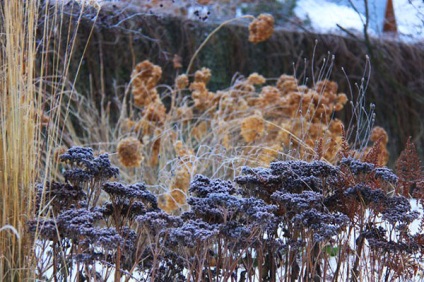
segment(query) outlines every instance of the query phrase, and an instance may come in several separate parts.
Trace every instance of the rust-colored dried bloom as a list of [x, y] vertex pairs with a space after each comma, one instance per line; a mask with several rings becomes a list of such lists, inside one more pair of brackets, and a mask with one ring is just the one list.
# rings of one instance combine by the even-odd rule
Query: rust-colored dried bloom
[[181, 90], [187, 88], [187, 87], [189, 84], [189, 80], [187, 75], [185, 74], [184, 74], [177, 76], [177, 77], [175, 81], [176, 89]]
[[159, 96], [155, 88], [162, 75], [162, 69], [158, 66], [154, 65], [147, 60], [137, 64], [133, 71], [131, 76], [132, 82], [132, 91], [134, 98], [134, 102], [136, 105], [141, 107], [150, 104], [150, 103], [159, 99]]
[[328, 126], [328, 128], [332, 135], [339, 136], [341, 136], [343, 134], [344, 126], [342, 121], [338, 119], [333, 119]]
[[339, 111], [343, 109], [348, 100], [348, 99], [346, 95], [347, 94], [341, 93], [337, 95], [336, 104], [334, 105], [334, 109], [335, 111]]
[[201, 121], [199, 124], [194, 127], [191, 131], [192, 136], [197, 140], [200, 141], [206, 134], [208, 130], [209, 126], [209, 125], [207, 121]]
[[267, 104], [269, 104], [273, 102], [275, 103], [280, 97], [281, 93], [280, 93], [279, 89], [273, 86], [265, 86], [264, 88], [263, 86], [261, 93], [260, 92], [260, 97], [267, 101]]
[[253, 85], [261, 85], [265, 83], [266, 81], [266, 80], [263, 76], [258, 74], [259, 73], [251, 73], [247, 79], [248, 83], [252, 84]]
[[281, 144], [274, 144], [270, 146], [262, 148], [261, 150], [258, 158], [262, 166], [267, 166], [278, 157], [279, 153], [282, 149], [282, 148]]
[[249, 41], [255, 43], [263, 42], [271, 37], [274, 29], [274, 19], [272, 15], [268, 14], [260, 14], [257, 18], [250, 23], [249, 28]]
[[125, 134], [131, 132], [134, 128], [136, 124], [137, 123], [129, 118], [125, 118], [120, 125], [121, 134]]
[[122, 140], [118, 143], [117, 150], [118, 156], [120, 163], [126, 167], [139, 167], [143, 158], [141, 154], [141, 149], [142, 145], [140, 141], [136, 138], [132, 137], [129, 137]]
[[172, 61], [173, 63], [173, 67], [176, 69], [181, 68], [183, 67], [182, 62], [182, 58], [178, 55], [176, 54], [175, 53]]
[[377, 126], [372, 129], [372, 130], [370, 138], [371, 141], [375, 142], [380, 139], [381, 139], [381, 141], [385, 146], [388, 142], [388, 136], [387, 132], [381, 127]]
[[[279, 105], [281, 94], [279, 89], [273, 86], [266, 86], [261, 89], [261, 91], [256, 103], [257, 106], [262, 107], [272, 106], [276, 109]], [[265, 116], [280, 115], [279, 111], [273, 110], [272, 111], [265, 113], [264, 112]]]
[[247, 142], [251, 142], [255, 140], [263, 134], [264, 132], [265, 127], [263, 117], [258, 114], [245, 118], [241, 123], [241, 134], [245, 141]]
[[183, 161], [189, 159], [191, 158], [189, 157], [194, 155], [194, 151], [191, 149], [183, 145], [182, 141], [179, 140], [174, 143], [174, 148], [176, 152], [176, 153]]
[[154, 167], [158, 165], [159, 163], [159, 159], [160, 143], [161, 139], [159, 138], [157, 138], [153, 143], [149, 162], [151, 167]]
[[191, 163], [185, 163], [187, 164], [182, 163], [175, 173], [175, 177], [174, 177], [170, 188], [171, 192], [176, 190], [179, 191], [188, 191], [190, 185], [191, 177]]
[[188, 107], [185, 103], [185, 105], [181, 106], [176, 109], [176, 117], [177, 119], [182, 121], [183, 122], [187, 122], [192, 120], [193, 118], [193, 112], [192, 107]]
[[203, 67], [202, 69], [195, 72], [195, 82], [202, 82], [206, 85], [210, 80], [211, 76], [211, 70], [207, 68]]
[[334, 93], [336, 94], [338, 89], [338, 85], [336, 82], [327, 80], [328, 79], [324, 79], [324, 80], [317, 82], [315, 86], [315, 90], [319, 93], [321, 94], [324, 92]]
[[297, 79], [293, 76], [292, 76], [284, 74], [282, 75], [281, 75], [276, 84], [277, 88], [281, 91], [283, 95], [285, 95], [293, 91], [297, 91], [298, 85]]
[[158, 100], [153, 103], [151, 103], [147, 106], [143, 112], [143, 118], [149, 121], [154, 122], [155, 122], [161, 125], [164, 121], [166, 117], [166, 109], [162, 102], [163, 101]]
[[159, 157], [161, 142], [161, 138], [159, 137], [161, 133], [161, 131], [160, 129], [156, 129], [155, 132], [155, 138], [156, 138], [153, 142], [151, 149], [151, 153], [149, 161], [150, 166], [153, 167], [157, 166], [159, 163]]
[[214, 100], [214, 95], [213, 93], [208, 91], [204, 82], [194, 82], [190, 84], [190, 89], [192, 92], [192, 97], [194, 101], [194, 105], [197, 109], [201, 110], [205, 110], [211, 106]]
[[162, 74], [162, 70], [160, 66], [154, 65], [150, 62], [150, 61], [146, 60], [136, 65], [134, 69], [132, 74], [133, 84], [134, 87], [138, 87], [142, 85], [146, 86], [149, 89], [155, 87], [157, 83], [160, 79]]
[[339, 103], [345, 105], [348, 101], [347, 95], [343, 93], [339, 93], [337, 97], [337, 103]]
[[389, 159], [389, 154], [387, 149], [388, 137], [387, 132], [381, 127], [377, 126], [372, 129], [371, 134], [369, 140], [375, 143], [370, 147], [365, 148], [363, 153], [365, 161], [373, 163], [379, 166], [383, 166], [386, 165]]
[[174, 144], [174, 148], [177, 156], [178, 156], [178, 161], [174, 176], [169, 187], [169, 192], [162, 196], [160, 202], [160, 207], [164, 210], [169, 213], [173, 212], [186, 203], [186, 194], [190, 186], [191, 176], [195, 172], [195, 167], [193, 162], [194, 158], [194, 152], [191, 148], [185, 147], [181, 140], [177, 140]]

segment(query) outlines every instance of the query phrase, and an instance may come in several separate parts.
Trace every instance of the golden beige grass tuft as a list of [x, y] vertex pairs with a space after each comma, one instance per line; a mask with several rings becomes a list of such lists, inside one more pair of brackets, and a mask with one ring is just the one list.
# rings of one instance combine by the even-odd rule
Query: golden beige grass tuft
[[34, 77], [36, 49], [35, 40], [37, 13], [37, 1], [3, 1], [0, 8], [1, 35], [0, 40], [0, 101], [0, 193], [1, 197], [0, 204], [0, 281], [19, 281], [31, 277], [31, 256], [29, 255], [31, 247], [31, 240], [25, 233], [25, 222], [33, 211], [33, 185], [38, 173], [38, 145], [40, 129], [39, 124], [42, 117], [39, 113], [43, 112], [38, 106], [35, 86], [33, 82]]
[[[33, 280], [37, 258], [34, 251], [37, 237], [29, 237], [26, 228], [27, 220], [34, 217], [35, 208], [34, 203], [36, 182], [45, 182], [54, 176], [57, 159], [53, 157], [55, 148], [59, 148], [64, 137], [63, 129], [70, 133], [73, 127], [69, 127], [68, 110], [73, 93], [71, 89], [74, 82], [64, 81], [68, 74], [74, 48], [74, 38], [72, 34], [78, 29], [84, 5], [78, 6], [80, 12], [72, 22], [64, 22], [63, 13], [64, 3], [34, 0], [24, 0], [20, 1], [2, 1], [0, 5], [0, 206], [0, 281], [14, 281]], [[66, 42], [61, 42], [62, 37], [69, 38]], [[38, 30], [41, 21], [43, 28]]]

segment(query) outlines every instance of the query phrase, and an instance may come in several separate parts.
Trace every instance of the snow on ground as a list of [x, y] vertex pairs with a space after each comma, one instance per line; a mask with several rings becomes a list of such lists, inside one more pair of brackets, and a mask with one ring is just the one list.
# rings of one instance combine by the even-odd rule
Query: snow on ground
[[326, 32], [340, 30], [337, 26], [337, 23], [347, 29], [353, 29], [360, 30], [362, 29], [361, 16], [351, 8], [322, 0], [299, 0], [296, 5], [295, 12], [296, 15], [303, 20], [310, 20], [312, 28], [317, 31]]
[[[332, 32], [341, 33], [341, 29], [337, 27], [337, 24], [346, 29], [362, 32], [365, 10], [364, 1], [360, 0], [353, 0], [351, 1], [355, 6], [358, 12], [354, 10], [348, 0], [298, 0], [295, 10], [295, 14], [303, 20], [309, 20], [314, 31], [322, 33]], [[424, 0], [393, 0], [394, 9], [399, 33], [399, 39], [411, 42], [420, 42], [424, 41]], [[369, 1], [370, 26], [369, 33], [375, 36], [381, 35], [380, 30], [383, 24], [385, 5], [386, 0]]]

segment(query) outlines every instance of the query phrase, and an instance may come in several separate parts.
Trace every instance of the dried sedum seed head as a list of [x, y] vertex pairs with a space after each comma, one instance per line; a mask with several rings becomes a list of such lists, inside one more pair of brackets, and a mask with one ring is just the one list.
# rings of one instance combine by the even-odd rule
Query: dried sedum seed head
[[141, 142], [136, 138], [132, 137], [129, 137], [124, 139], [119, 142], [117, 148], [118, 156], [120, 163], [126, 167], [139, 167], [143, 158], [141, 154], [141, 150], [142, 146]]
[[257, 43], [265, 41], [271, 37], [274, 29], [274, 19], [272, 15], [268, 14], [260, 14], [257, 18], [250, 23], [249, 28], [249, 41], [255, 43]]

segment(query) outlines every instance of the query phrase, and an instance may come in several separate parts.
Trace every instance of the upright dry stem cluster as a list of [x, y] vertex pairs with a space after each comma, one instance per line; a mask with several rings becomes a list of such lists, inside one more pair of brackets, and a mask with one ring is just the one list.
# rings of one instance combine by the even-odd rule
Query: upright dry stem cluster
[[16, 281], [31, 277], [30, 263], [31, 259], [31, 243], [25, 231], [25, 222], [33, 211], [33, 191], [32, 186], [38, 174], [39, 167], [37, 145], [40, 139], [39, 134], [39, 126], [42, 116], [42, 111], [38, 102], [34, 83], [35, 57], [36, 49], [35, 41], [37, 12], [37, 1], [3, 1], [0, 5], [0, 109], [0, 231], [0, 281]]
[[[74, 44], [74, 35], [81, 19], [77, 16], [84, 10], [84, 3], [80, 7], [75, 1], [67, 5], [60, 1], [2, 1], [0, 5], [0, 111], [0, 215], [0, 281], [20, 281], [32, 278], [34, 274], [33, 245], [37, 237], [37, 231], [34, 241], [27, 236], [26, 223], [29, 217], [34, 211], [34, 182], [39, 181], [43, 182], [52, 176], [50, 166], [56, 162], [52, 157], [54, 147], [58, 147], [65, 136], [63, 130], [68, 122], [68, 109], [73, 97], [72, 84], [64, 80], [68, 75]], [[66, 23], [62, 12], [65, 7], [76, 11]], [[45, 194], [41, 193], [40, 203], [44, 206]]]

